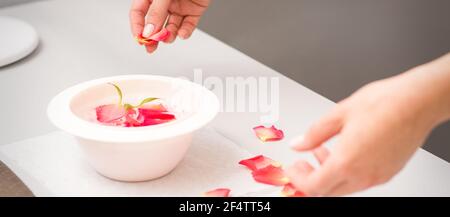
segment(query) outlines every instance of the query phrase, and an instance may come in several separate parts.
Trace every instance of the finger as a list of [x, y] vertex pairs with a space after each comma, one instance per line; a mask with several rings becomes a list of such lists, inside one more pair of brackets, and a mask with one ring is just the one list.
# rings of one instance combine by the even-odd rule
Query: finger
[[179, 30], [178, 31], [178, 36], [183, 39], [186, 39], [190, 37], [197, 26], [200, 19], [200, 16], [186, 16], [183, 20]]
[[321, 165], [324, 164], [324, 163], [330, 154], [329, 150], [325, 147], [321, 146], [323, 147], [319, 147], [314, 150], [313, 153], [315, 157]]
[[[345, 182], [338, 185], [331, 189], [324, 195], [329, 196], [340, 196], [352, 193], [358, 191], [363, 190], [376, 184], [377, 183], [375, 180], [367, 178], [363, 173], [366, 172], [371, 171], [370, 168], [364, 167], [362, 169], [359, 162], [354, 159], [358, 156], [358, 152], [354, 152], [355, 148], [351, 149], [343, 148], [341, 147], [357, 147], [361, 144], [361, 140], [356, 139], [361, 135], [351, 127], [354, 126], [350, 126], [342, 132], [342, 135], [337, 142], [338, 145], [334, 151], [332, 156], [340, 156], [341, 160], [341, 165], [335, 163], [342, 173], [339, 174], [345, 174], [344, 176]], [[371, 154], [370, 150], [368, 153]]]
[[306, 161], [304, 160], [301, 160], [297, 161], [294, 165], [294, 167], [300, 172], [306, 175], [312, 172], [313, 170], [314, 172], [314, 168]]
[[129, 16], [130, 18], [130, 24], [132, 33], [135, 37], [140, 35], [142, 32], [144, 28], [145, 21], [145, 17], [149, 8], [150, 4], [150, 0], [134, 0], [131, 7]]
[[352, 184], [349, 182], [344, 182], [339, 185], [338, 185], [333, 189], [330, 192], [326, 193], [326, 196], [329, 196], [333, 197], [347, 195], [349, 194], [357, 191], [360, 190], [358, 187], [353, 184]]
[[303, 160], [299, 160], [292, 166], [285, 170], [286, 176], [289, 177], [291, 183], [296, 182], [298, 182], [298, 180], [301, 180], [308, 176], [310, 173], [314, 171], [314, 169], [307, 161]]
[[169, 17], [168, 21], [166, 25], [166, 29], [170, 32], [170, 36], [163, 42], [169, 43], [172, 43], [176, 38], [178, 30], [181, 25], [183, 18], [182, 16], [175, 14], [170, 14]]
[[314, 171], [314, 167], [311, 166], [307, 161], [303, 160], [300, 160], [296, 162], [292, 166], [285, 170], [285, 175], [290, 178], [289, 179], [291, 183], [294, 182], [299, 182], [296, 180], [302, 180], [312, 172]]
[[146, 51], [149, 53], [153, 53], [157, 48], [158, 47], [158, 43], [156, 42], [149, 45], [144, 46], [146, 47]]
[[159, 32], [163, 26], [167, 18], [168, 14], [168, 9], [171, 1], [169, 0], [153, 0], [150, 6], [147, 16], [146, 24], [144, 29], [142, 33], [143, 37], [149, 38], [153, 33]]
[[309, 196], [320, 196], [324, 195], [340, 183], [344, 179], [338, 173], [336, 169], [330, 161], [328, 161], [319, 168], [307, 173], [300, 171], [296, 166], [292, 167], [287, 170], [287, 175], [290, 179], [290, 181], [295, 187]]
[[339, 133], [342, 128], [343, 124], [343, 113], [341, 109], [335, 108], [330, 112], [323, 117], [316, 123], [310, 128], [303, 138], [299, 138], [295, 139], [291, 145], [292, 149], [299, 151], [303, 151], [310, 150], [319, 146], [332, 137]]

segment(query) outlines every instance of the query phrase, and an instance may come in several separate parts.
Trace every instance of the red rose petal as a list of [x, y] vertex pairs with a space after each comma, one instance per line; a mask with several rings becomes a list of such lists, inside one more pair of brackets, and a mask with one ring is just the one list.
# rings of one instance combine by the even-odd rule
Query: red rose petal
[[284, 185], [283, 190], [282, 188], [281, 194], [286, 197], [304, 197], [306, 196], [303, 192], [296, 190], [294, 186], [290, 183]]
[[209, 197], [229, 197], [229, 194], [231, 190], [227, 188], [218, 188], [213, 190], [212, 190], [204, 193], [204, 196]]
[[175, 119], [175, 116], [173, 114], [158, 112], [159, 111], [155, 112], [155, 111], [151, 109], [147, 109], [139, 108], [139, 114], [143, 116], [146, 120], [147, 118], [152, 119], [156, 119], [167, 120], [171, 120]]
[[284, 134], [282, 130], [279, 130], [272, 125], [270, 128], [267, 128], [263, 126], [258, 126], [253, 128], [254, 131], [256, 135], [260, 140], [264, 142], [273, 141], [278, 141], [284, 138]]
[[289, 183], [289, 178], [285, 176], [284, 171], [279, 167], [277, 167], [270, 165], [269, 166], [256, 170], [252, 172], [252, 175], [255, 181], [266, 184], [278, 186], [282, 186], [288, 183]]
[[175, 120], [175, 115], [166, 113], [158, 112], [159, 111], [156, 112], [152, 109], [144, 109], [140, 108], [139, 111], [139, 116], [143, 118], [143, 122], [142, 122], [141, 126], [147, 126], [165, 123], [170, 121]]
[[146, 113], [141, 115], [146, 119], [152, 119], [167, 120], [171, 120], [175, 119], [175, 116], [171, 114], [163, 113], [155, 113], [149, 112], [151, 113]]
[[281, 165], [280, 163], [275, 161], [270, 158], [266, 157], [262, 155], [259, 155], [252, 158], [246, 159], [240, 161], [239, 164], [243, 165], [247, 167], [251, 170], [253, 171], [266, 167], [270, 165], [277, 167], [281, 167]]
[[150, 40], [159, 41], [163, 41], [169, 37], [170, 36], [170, 32], [166, 29], [164, 27], [161, 31], [153, 35], [149, 38]]
[[175, 120], [175, 116], [172, 114], [160, 112], [163, 111], [168, 111], [161, 105], [160, 107], [148, 108], [140, 108], [138, 109], [139, 113], [139, 116], [143, 118], [143, 122], [140, 126], [146, 126], [160, 124]]
[[137, 36], [136, 38], [137, 42], [141, 45], [148, 45], [154, 43], [156, 43], [160, 41], [164, 41], [166, 39], [170, 36], [170, 32], [166, 29], [164, 27], [161, 31], [153, 35], [150, 38], [146, 38], [142, 36], [142, 34]]
[[153, 41], [143, 37], [142, 34], [137, 36], [136, 37], [136, 41], [141, 45], [147, 45], [151, 43], [157, 43]]
[[134, 127], [141, 126], [144, 120], [144, 118], [137, 115], [137, 112], [133, 109], [128, 109], [127, 113], [125, 117], [125, 123], [124, 123], [126, 127]]
[[114, 104], [110, 104], [108, 105], [103, 105], [96, 107], [96, 113], [97, 119], [99, 122], [106, 123], [110, 123], [123, 117], [126, 113], [125, 109], [121, 106]]

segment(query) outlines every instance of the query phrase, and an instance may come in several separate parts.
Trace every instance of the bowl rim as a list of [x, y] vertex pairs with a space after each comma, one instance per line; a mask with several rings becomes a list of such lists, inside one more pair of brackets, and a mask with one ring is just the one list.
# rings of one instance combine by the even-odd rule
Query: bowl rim
[[[119, 143], [130, 142], [134, 142], [153, 141], [172, 138], [193, 132], [201, 128], [213, 120], [219, 111], [219, 101], [216, 95], [201, 85], [195, 83], [185, 79], [166, 76], [154, 75], [141, 75], [123, 75], [100, 78], [83, 82], [70, 87], [64, 90], [52, 98], [47, 108], [47, 115], [49, 119], [56, 127], [73, 135], [85, 139], [98, 141]], [[133, 128], [107, 126], [85, 120], [74, 114], [70, 106], [72, 101], [80, 92], [92, 87], [110, 82], [124, 81], [122, 80], [137, 80], [160, 81], [174, 82], [182, 84], [187, 84], [199, 91], [200, 91], [202, 99], [202, 106], [208, 106], [208, 110], [203, 108], [202, 112], [195, 112], [186, 119], [166, 126], [159, 125]]]

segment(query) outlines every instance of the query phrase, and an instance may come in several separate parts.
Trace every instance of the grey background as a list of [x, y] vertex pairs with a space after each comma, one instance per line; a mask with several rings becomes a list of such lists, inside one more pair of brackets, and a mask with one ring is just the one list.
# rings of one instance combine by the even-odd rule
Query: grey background
[[25, 3], [35, 1], [39, 1], [37, 0], [0, 0], [0, 7], [10, 6], [12, 5]]
[[[366, 83], [400, 73], [412, 67], [431, 60], [450, 51], [450, 1], [446, 0], [284, 0], [213, 0], [213, 3], [201, 21], [199, 28], [203, 30], [261, 62], [334, 101], [341, 100]], [[435, 130], [426, 143], [425, 149], [450, 162], [450, 123], [446, 123]], [[0, 0], [0, 7], [27, 2], [34, 0]]]

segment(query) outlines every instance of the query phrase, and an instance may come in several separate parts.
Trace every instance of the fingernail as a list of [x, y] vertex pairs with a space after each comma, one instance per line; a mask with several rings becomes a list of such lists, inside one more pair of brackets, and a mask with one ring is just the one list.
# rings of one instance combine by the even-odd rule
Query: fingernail
[[153, 32], [154, 28], [154, 25], [152, 24], [147, 24], [144, 28], [142, 35], [142, 36], [146, 38], [150, 37]]
[[180, 30], [178, 33], [179, 38], [183, 39], [183, 40], [187, 39], [188, 35], [188, 33], [184, 30]]
[[298, 136], [294, 138], [290, 141], [289, 146], [294, 149], [299, 145], [301, 145], [304, 141], [304, 135], [299, 135], [301, 136]]

